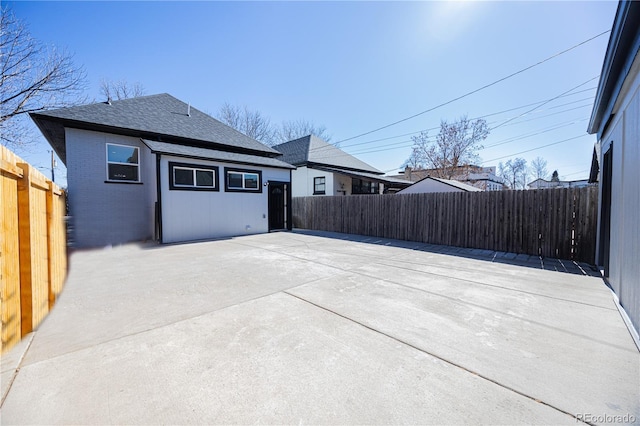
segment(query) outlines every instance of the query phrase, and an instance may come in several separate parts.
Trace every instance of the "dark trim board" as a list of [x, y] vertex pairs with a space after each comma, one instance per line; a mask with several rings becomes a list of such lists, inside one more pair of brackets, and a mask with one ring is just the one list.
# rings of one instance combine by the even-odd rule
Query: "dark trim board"
[[156, 180], [157, 198], [156, 202], [157, 208], [156, 220], [157, 220], [156, 226], [158, 234], [158, 239], [159, 243], [163, 243], [162, 213], [162, 204], [161, 177], [161, 154], [156, 152]]
[[[168, 164], [168, 168], [169, 190], [190, 191], [200, 191], [215, 192], [219, 191], [220, 186], [219, 181], [219, 167], [215, 166], [205, 165], [193, 163], [184, 163], [169, 161]], [[179, 167], [212, 171], [214, 175], [214, 187], [181, 186], [177, 186], [174, 184], [173, 173], [175, 167]]]
[[[225, 192], [246, 193], [262, 193], [262, 170], [248, 169], [237, 168], [229, 167], [224, 167], [224, 174]], [[244, 189], [236, 188], [229, 188], [228, 181], [228, 173], [235, 173], [233, 172], [241, 173], [254, 174], [258, 175], [257, 188]]]

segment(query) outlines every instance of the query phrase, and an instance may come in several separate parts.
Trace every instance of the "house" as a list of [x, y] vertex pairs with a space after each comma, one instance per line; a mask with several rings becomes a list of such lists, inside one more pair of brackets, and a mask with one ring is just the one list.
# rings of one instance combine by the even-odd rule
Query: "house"
[[577, 188], [589, 186], [589, 181], [588, 179], [569, 181], [551, 181], [540, 178], [527, 184], [529, 189], [540, 189], [563, 188]]
[[297, 167], [292, 173], [293, 197], [317, 195], [381, 194], [403, 188], [411, 184], [403, 180], [383, 176], [383, 172], [313, 135], [310, 135], [272, 147], [283, 154], [282, 160]]
[[442, 179], [428, 176], [399, 191], [398, 194], [429, 193], [452, 192], [483, 192], [483, 190], [473, 186], [454, 180]]
[[621, 1], [618, 6], [607, 49], [587, 132], [597, 135], [596, 154], [593, 158], [592, 170], [591, 180], [598, 180], [600, 185], [596, 262], [601, 268], [605, 279], [615, 294], [624, 316], [628, 321], [639, 348], [640, 310], [640, 209], [640, 1]]
[[399, 174], [393, 177], [409, 180], [416, 182], [428, 176], [442, 178], [450, 174], [450, 180], [455, 180], [475, 187], [485, 191], [494, 191], [506, 189], [505, 180], [501, 177], [497, 176], [495, 166], [485, 167], [473, 165], [461, 165], [450, 170], [436, 169], [414, 169], [408, 166]]
[[72, 239], [77, 247], [93, 247], [154, 239], [163, 243], [169, 243], [265, 232], [277, 229], [291, 229], [291, 171], [294, 167], [276, 158], [280, 153], [235, 130], [168, 94], [161, 94], [34, 113], [30, 115], [67, 168], [69, 203], [73, 227]]

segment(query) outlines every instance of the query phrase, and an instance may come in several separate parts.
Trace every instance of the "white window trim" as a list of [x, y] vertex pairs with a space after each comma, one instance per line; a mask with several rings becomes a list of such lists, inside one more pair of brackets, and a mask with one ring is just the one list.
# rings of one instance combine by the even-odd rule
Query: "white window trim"
[[[326, 195], [326, 185], [327, 187], [326, 180], [326, 176], [317, 176], [313, 178], [313, 194], [316, 195]], [[316, 188], [316, 180], [318, 180], [319, 179], [323, 179], [322, 185], [324, 189], [321, 191], [317, 191]]]
[[[105, 162], [106, 179], [108, 182], [125, 183], [137, 183], [141, 182], [141, 151], [138, 146], [118, 144], [114, 143], [106, 143], [105, 146], [105, 155], [106, 153]], [[109, 161], [109, 146], [119, 146], [128, 148], [132, 148], [138, 150], [138, 164], [130, 163], [126, 163], [113, 161]], [[109, 164], [117, 164], [131, 166], [138, 166], [138, 179], [134, 181], [135, 180], [124, 180], [110, 179], [109, 174]]]

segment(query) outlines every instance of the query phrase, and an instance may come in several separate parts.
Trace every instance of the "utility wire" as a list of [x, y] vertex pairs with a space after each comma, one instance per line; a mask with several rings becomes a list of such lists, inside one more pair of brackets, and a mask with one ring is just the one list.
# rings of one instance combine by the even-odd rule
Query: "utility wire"
[[530, 152], [551, 146], [563, 143], [590, 135], [584, 134], [578, 136], [551, 143], [546, 145], [541, 146], [527, 150], [500, 157], [495, 158], [493, 159], [480, 162], [482, 164], [499, 160], [521, 154]]
[[555, 54], [547, 58], [527, 67], [508, 75], [488, 84], [450, 100], [440, 104], [418, 113], [383, 126], [336, 142], [337, 143], [345, 142], [354, 139], [379, 131], [409, 120], [437, 109], [474, 94], [504, 81], [549, 61], [578, 47], [579, 47], [611, 31], [612, 30], [606, 30], [592, 37], [569, 48]]
[[550, 99], [539, 105], [527, 111], [509, 119], [496, 126], [493, 127], [489, 130], [494, 130], [504, 125], [525, 115], [530, 113], [551, 102], [566, 94], [571, 92], [576, 89], [600, 77], [598, 75], [584, 82], [565, 92], [560, 95]]
[[[576, 118], [571, 120], [559, 123], [547, 128], [531, 133], [527, 133], [518, 135], [492, 143], [483, 147], [482, 149], [486, 149], [524, 139], [536, 136], [581, 122], [586, 121], [588, 118]], [[412, 140], [404, 140], [379, 147], [364, 148], [362, 151], [357, 150], [348, 154], [352, 155], [358, 155], [384, 151], [400, 149], [410, 147], [414, 144]], [[332, 158], [332, 155], [328, 155], [324, 157], [320, 156], [316, 157], [317, 159]], [[559, 114], [559, 113], [544, 116], [546, 117]], [[576, 109], [575, 107], [567, 110], [568, 111]]]
[[[348, 147], [340, 147], [340, 149], [347, 148], [351, 148], [356, 146], [374, 143], [406, 136], [413, 135], [427, 131], [437, 130], [441, 127], [439, 126], [411, 132], [373, 140], [349, 144]], [[508, 109], [468, 119], [471, 121], [498, 115], [528, 107], [542, 104], [554, 99], [548, 99]], [[521, 120], [516, 123], [509, 123], [508, 126], [552, 116], [577, 109], [586, 107], [592, 105], [592, 102], [575, 108], [573, 108], [564, 110], [541, 116], [535, 117], [525, 120]], [[554, 109], [588, 100], [593, 101], [593, 96], [562, 104], [556, 105], [548, 109]], [[330, 145], [328, 146], [322, 146], [309, 149], [309, 152], [317, 152], [325, 150], [332, 150], [336, 145]], [[596, 87], [590, 88], [572, 93], [558, 96], [556, 98], [571, 96], [587, 91], [595, 89]]]
[[[532, 133], [527, 133], [523, 134], [499, 141], [483, 147], [482, 150], [518, 141], [536, 136], [576, 124], [587, 120], [587, 118], [579, 119], [581, 118], [576, 118], [576, 119], [554, 125], [554, 126]], [[359, 155], [379, 152], [399, 149], [411, 147], [414, 142], [405, 140], [400, 142], [384, 145], [386, 146], [371, 149], [367, 149], [350, 153], [350, 155]], [[317, 157], [317, 159], [330, 158], [334, 158], [330, 155], [323, 157]]]

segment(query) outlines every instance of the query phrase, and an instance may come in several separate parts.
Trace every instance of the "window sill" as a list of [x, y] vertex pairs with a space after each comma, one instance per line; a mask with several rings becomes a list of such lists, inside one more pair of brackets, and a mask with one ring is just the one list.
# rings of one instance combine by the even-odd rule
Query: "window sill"
[[105, 180], [104, 183], [115, 184], [119, 184], [138, 185], [143, 185], [143, 182], [124, 181], [110, 180]]
[[314, 192], [313, 195], [326, 195], [326, 192], [324, 191], [320, 192]]

